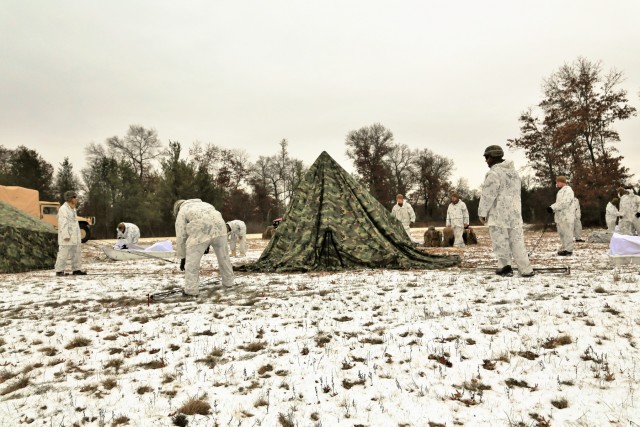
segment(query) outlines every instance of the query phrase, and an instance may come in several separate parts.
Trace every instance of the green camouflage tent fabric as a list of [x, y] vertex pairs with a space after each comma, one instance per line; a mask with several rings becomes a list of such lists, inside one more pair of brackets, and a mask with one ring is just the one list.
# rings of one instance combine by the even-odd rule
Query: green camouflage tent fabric
[[458, 256], [429, 255], [416, 249], [404, 230], [400, 222], [360, 184], [324, 151], [310, 168], [295, 191], [283, 221], [261, 256], [256, 263], [242, 266], [237, 270], [272, 272], [328, 271], [354, 268], [433, 269], [453, 266], [461, 262]]
[[53, 268], [57, 254], [57, 232], [52, 226], [17, 209], [4, 202], [0, 202], [0, 255], [0, 273], [12, 273], [32, 270]]

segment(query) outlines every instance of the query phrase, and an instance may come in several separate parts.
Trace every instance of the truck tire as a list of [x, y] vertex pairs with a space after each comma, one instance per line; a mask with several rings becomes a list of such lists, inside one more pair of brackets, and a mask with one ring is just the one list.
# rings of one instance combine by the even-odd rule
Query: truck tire
[[86, 222], [82, 222], [78, 225], [80, 226], [81, 238], [81, 243], [85, 243], [89, 240], [91, 236], [91, 232], [89, 224], [85, 223]]

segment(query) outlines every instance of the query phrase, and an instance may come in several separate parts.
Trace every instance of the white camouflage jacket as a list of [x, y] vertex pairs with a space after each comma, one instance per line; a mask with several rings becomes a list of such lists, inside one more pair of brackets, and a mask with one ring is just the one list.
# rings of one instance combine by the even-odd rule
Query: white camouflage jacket
[[569, 222], [573, 223], [575, 218], [574, 193], [571, 187], [567, 185], [565, 185], [558, 191], [555, 204], [550, 205], [554, 212], [554, 219], [556, 223], [563, 222]]
[[469, 224], [469, 214], [466, 205], [463, 201], [459, 200], [456, 204], [450, 203], [447, 210], [446, 222], [446, 226], [458, 226], [462, 227], [465, 224]]
[[72, 208], [65, 202], [59, 209], [57, 214], [58, 226], [58, 244], [66, 246], [77, 245], [81, 243], [81, 237], [80, 228], [77, 220], [76, 209]]
[[605, 217], [606, 221], [612, 221], [616, 219], [621, 215], [618, 210], [613, 203], [609, 202], [606, 206]]
[[229, 225], [230, 230], [229, 234], [237, 236], [235, 237], [244, 237], [246, 234], [246, 225], [243, 221], [239, 220], [231, 220], [233, 221], [229, 221], [225, 224]]
[[199, 199], [191, 199], [185, 201], [182, 205], [175, 220], [176, 238], [176, 257], [181, 258], [186, 258], [186, 248], [211, 241], [213, 238], [227, 235], [226, 226], [221, 214], [209, 203], [203, 202]]
[[140, 231], [138, 226], [132, 223], [122, 223], [125, 225], [125, 229], [124, 233], [117, 229], [116, 228], [117, 234], [117, 239], [123, 239], [125, 244], [128, 246], [137, 243], [140, 236]]
[[481, 194], [478, 210], [478, 216], [486, 218], [486, 225], [491, 226], [505, 228], [512, 228], [521, 227], [523, 223], [521, 211], [521, 181], [512, 161], [504, 161], [504, 162], [493, 165], [485, 176], [485, 179], [482, 185]]
[[397, 218], [404, 226], [408, 226], [415, 221], [415, 214], [413, 209], [411, 205], [405, 200], [401, 206], [396, 203], [393, 207], [391, 212], [393, 216]]
[[635, 215], [639, 208], [639, 197], [634, 194], [633, 190], [629, 189], [626, 194], [622, 195], [620, 198], [620, 207], [619, 211], [621, 215], [620, 216], [626, 220], [631, 221], [635, 220]]

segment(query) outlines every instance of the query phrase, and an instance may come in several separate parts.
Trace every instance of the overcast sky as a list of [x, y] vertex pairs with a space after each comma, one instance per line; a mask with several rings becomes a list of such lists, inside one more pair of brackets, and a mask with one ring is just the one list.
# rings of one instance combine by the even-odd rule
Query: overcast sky
[[[354, 170], [345, 153], [345, 135], [350, 131], [379, 122], [392, 131], [396, 142], [415, 148], [428, 148], [455, 161], [454, 178], [466, 177], [473, 189], [481, 184], [486, 168], [481, 153], [488, 144], [502, 144], [519, 134], [518, 114], [541, 100], [541, 80], [579, 56], [623, 71], [627, 78], [622, 87], [628, 91], [631, 104], [640, 108], [640, 1], [456, 1], [252, 1], [176, 1], [2, 0], [0, 7], [0, 144], [12, 149], [22, 144], [37, 151], [55, 167], [68, 155], [77, 173], [85, 164], [84, 147], [114, 135], [124, 136], [130, 123], [156, 129], [162, 141], [177, 140], [187, 147], [196, 140], [248, 151], [252, 162], [260, 155], [274, 155], [282, 138], [289, 139], [291, 154], [310, 165], [324, 149], [348, 170]], [[619, 149], [636, 180], [640, 178], [640, 116], [616, 124], [622, 139]], [[526, 165], [523, 154], [508, 153], [519, 168]]]

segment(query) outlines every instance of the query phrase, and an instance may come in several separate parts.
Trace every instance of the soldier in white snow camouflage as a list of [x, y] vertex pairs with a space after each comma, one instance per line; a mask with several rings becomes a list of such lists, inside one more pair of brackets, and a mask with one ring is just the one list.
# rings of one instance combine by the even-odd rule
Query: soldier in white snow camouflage
[[174, 205], [173, 213], [176, 217], [175, 225], [176, 231], [176, 254], [181, 260], [181, 270], [185, 271], [185, 280], [184, 293], [190, 296], [196, 296], [199, 291], [199, 275], [201, 258], [211, 244], [217, 257], [219, 271], [223, 287], [233, 286], [234, 278], [228, 250], [226, 225], [220, 213], [210, 204], [197, 199], [189, 200], [178, 200]]
[[607, 226], [608, 231], [612, 233], [615, 231], [615, 228], [619, 218], [621, 215], [618, 209], [619, 203], [619, 198], [615, 197], [607, 204], [605, 212], [605, 218]]
[[636, 214], [640, 209], [640, 199], [634, 192], [633, 187], [629, 186], [623, 189], [619, 189], [620, 203], [619, 211], [621, 215], [619, 222], [619, 233], [625, 235], [634, 235], [640, 233], [640, 225]]
[[410, 225], [415, 222], [416, 217], [414, 211], [412, 207], [408, 202], [404, 200], [404, 197], [401, 193], [396, 196], [397, 203], [392, 208], [391, 214], [401, 222], [409, 238], [413, 241], [410, 232]]
[[130, 249], [138, 243], [140, 236], [140, 231], [137, 225], [130, 223], [120, 222], [117, 227], [117, 245], [122, 249]]
[[484, 153], [485, 160], [490, 169], [487, 173], [482, 188], [478, 211], [480, 221], [488, 226], [494, 253], [498, 260], [498, 268], [495, 273], [502, 276], [513, 276], [513, 271], [510, 261], [514, 260], [522, 277], [532, 277], [534, 273], [526, 252], [522, 228], [523, 224], [521, 212], [521, 182], [512, 161], [503, 161], [504, 152], [498, 144], [487, 147]]
[[246, 232], [246, 225], [243, 221], [239, 220], [233, 220], [226, 223], [229, 238], [229, 242], [231, 253], [233, 257], [237, 256], [236, 247], [236, 243], [239, 243], [239, 249], [241, 258], [242, 257], [246, 256], [247, 247]]
[[450, 197], [452, 202], [448, 206], [446, 218], [446, 227], [450, 227], [453, 229], [454, 239], [454, 246], [460, 248], [465, 246], [463, 238], [464, 229], [469, 226], [469, 214], [465, 203], [459, 199], [458, 193], [453, 192]]
[[564, 176], [556, 176], [556, 187], [560, 189], [556, 196], [556, 202], [547, 208], [548, 213], [554, 213], [554, 219], [561, 242], [561, 247], [557, 254], [561, 256], [568, 256], [572, 255], [574, 248], [574, 230], [575, 216], [574, 193], [570, 186], [567, 185], [567, 178]]
[[87, 273], [81, 270], [82, 263], [81, 256], [81, 233], [77, 218], [76, 211], [78, 200], [76, 191], [68, 191], [64, 193], [65, 202], [60, 208], [57, 215], [58, 225], [58, 240], [59, 248], [56, 261], [54, 268], [57, 276], [64, 276], [67, 260], [71, 257], [72, 275], [84, 275]]

